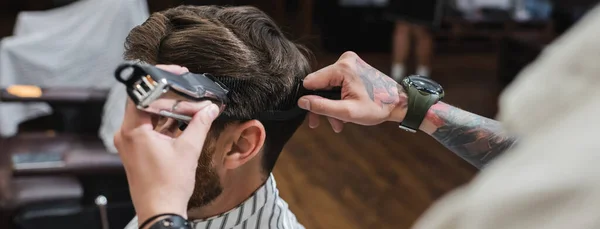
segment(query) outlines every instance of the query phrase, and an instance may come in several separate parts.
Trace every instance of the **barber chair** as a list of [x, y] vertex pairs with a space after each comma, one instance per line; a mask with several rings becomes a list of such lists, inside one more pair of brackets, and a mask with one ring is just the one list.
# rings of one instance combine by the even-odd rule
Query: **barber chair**
[[108, 153], [97, 135], [102, 113], [102, 107], [107, 95], [106, 91], [94, 89], [44, 89], [41, 97], [29, 98], [14, 96], [4, 89], [0, 90], [0, 101], [4, 103], [11, 102], [46, 102], [52, 106], [54, 114], [24, 123], [20, 127], [19, 132], [16, 136], [0, 140], [0, 228], [14, 229], [65, 228], [87, 228], [94, 229], [123, 228], [135, 215], [129, 194], [125, 173], [118, 155]]

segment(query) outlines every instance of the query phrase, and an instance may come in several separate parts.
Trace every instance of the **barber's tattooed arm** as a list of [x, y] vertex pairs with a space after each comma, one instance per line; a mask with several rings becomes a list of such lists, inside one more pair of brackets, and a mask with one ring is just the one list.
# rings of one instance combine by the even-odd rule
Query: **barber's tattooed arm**
[[388, 105], [406, 107], [407, 105], [407, 98], [402, 87], [392, 79], [366, 63], [362, 59], [358, 58], [357, 60], [358, 74], [363, 82], [368, 95], [376, 104], [382, 107]]
[[[440, 102], [431, 107], [423, 123], [428, 123], [429, 128], [423, 131], [428, 133], [449, 149], [473, 165], [480, 169], [484, 167], [491, 161], [510, 147], [515, 143], [515, 139], [506, 135], [499, 122], [471, 113], [462, 110], [444, 103]], [[372, 101], [382, 108], [391, 108], [397, 110], [401, 109], [405, 114], [407, 107], [407, 103], [408, 99], [403, 87], [392, 79], [358, 58], [357, 60], [358, 74], [362, 81], [368, 95]], [[392, 121], [398, 121], [402, 118], [400, 118]]]
[[432, 123], [436, 130], [431, 135], [441, 143], [455, 153], [473, 165], [480, 169], [484, 167], [492, 160], [515, 144], [516, 139], [507, 135], [498, 121], [497, 121], [473, 114], [444, 103], [439, 103], [431, 107], [427, 115], [426, 121]]

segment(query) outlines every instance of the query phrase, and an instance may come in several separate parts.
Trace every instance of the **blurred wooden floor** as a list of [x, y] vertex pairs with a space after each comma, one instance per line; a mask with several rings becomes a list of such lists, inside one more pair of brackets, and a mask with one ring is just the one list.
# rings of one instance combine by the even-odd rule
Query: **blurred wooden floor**
[[[422, 133], [410, 134], [397, 128], [395, 122], [373, 127], [364, 127], [353, 125], [347, 125], [341, 134], [335, 134], [328, 125], [327, 121], [323, 119], [319, 128], [314, 131], [304, 124], [288, 144], [280, 157], [274, 173], [282, 196], [289, 204], [301, 223], [308, 229], [322, 229], [409, 228], [422, 213], [437, 199], [449, 191], [467, 182], [473, 177], [477, 170], [444, 148], [433, 139]], [[496, 112], [497, 97], [500, 90], [495, 78], [496, 58], [494, 54], [444, 54], [436, 56], [432, 76], [445, 87], [447, 93], [446, 102], [488, 117], [493, 117]], [[359, 53], [366, 61], [387, 74], [390, 64], [388, 54], [371, 54]], [[317, 56], [321, 67], [332, 63], [338, 58], [337, 53]]]

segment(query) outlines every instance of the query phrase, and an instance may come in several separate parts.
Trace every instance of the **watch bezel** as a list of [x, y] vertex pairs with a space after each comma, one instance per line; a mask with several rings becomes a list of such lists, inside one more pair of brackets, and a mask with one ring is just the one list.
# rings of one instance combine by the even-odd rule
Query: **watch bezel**
[[402, 125], [402, 121], [398, 127], [401, 129], [411, 133], [415, 133], [418, 131], [409, 127], [405, 126]]
[[[440, 100], [444, 97], [444, 90], [442, 86], [438, 83], [432, 80], [428, 77], [419, 75], [412, 75], [410, 76], [404, 78], [406, 79], [402, 80], [402, 82], [407, 89], [409, 87], [417, 89], [419, 91], [434, 95], [438, 95]], [[428, 83], [434, 83], [433, 87], [437, 87], [437, 90], [432, 90], [428, 88], [423, 87], [415, 83], [415, 82], [419, 80], [428, 81]]]

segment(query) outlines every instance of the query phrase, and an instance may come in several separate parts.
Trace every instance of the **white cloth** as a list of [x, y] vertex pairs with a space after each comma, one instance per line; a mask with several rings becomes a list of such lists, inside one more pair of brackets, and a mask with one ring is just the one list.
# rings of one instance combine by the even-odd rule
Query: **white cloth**
[[[21, 12], [18, 16], [14, 36], [4, 38], [0, 43], [0, 86], [5, 87], [16, 84], [27, 84], [45, 87], [58, 87], [111, 88], [116, 82], [113, 75], [115, 67], [123, 60], [124, 42], [127, 35], [132, 28], [144, 22], [149, 15], [146, 0], [81, 0], [66, 6], [46, 11], [36, 12]], [[45, 103], [29, 104], [5, 104], [0, 104], [0, 135], [7, 137], [15, 134], [20, 123], [29, 119], [51, 113], [50, 107]]]
[[600, 143], [598, 130], [600, 130], [600, 66], [600, 6], [598, 6], [570, 31], [546, 49], [536, 61], [525, 69], [501, 96], [499, 118], [511, 132], [521, 137], [518, 146], [500, 157], [466, 186], [444, 198], [425, 214], [413, 228], [420, 229], [511, 229], [515, 228], [538, 229], [585, 229], [600, 228], [600, 165]]
[[111, 88], [107, 99], [104, 106], [101, 125], [99, 131], [99, 137], [103, 142], [108, 152], [113, 153], [117, 153], [117, 150], [114, 144], [113, 138], [115, 133], [120, 129], [125, 113], [125, 108], [128, 96], [126, 92], [126, 87], [122, 84], [118, 83]]
[[[284, 200], [280, 198], [274, 177], [271, 174], [263, 186], [262, 186], [248, 199], [235, 208], [227, 212], [221, 214], [217, 216], [202, 220], [197, 220], [193, 221], [193, 228], [198, 229], [305, 229], [297, 220], [294, 214], [288, 209], [288, 205]], [[139, 223], [136, 216], [124, 229], [138, 229]]]

